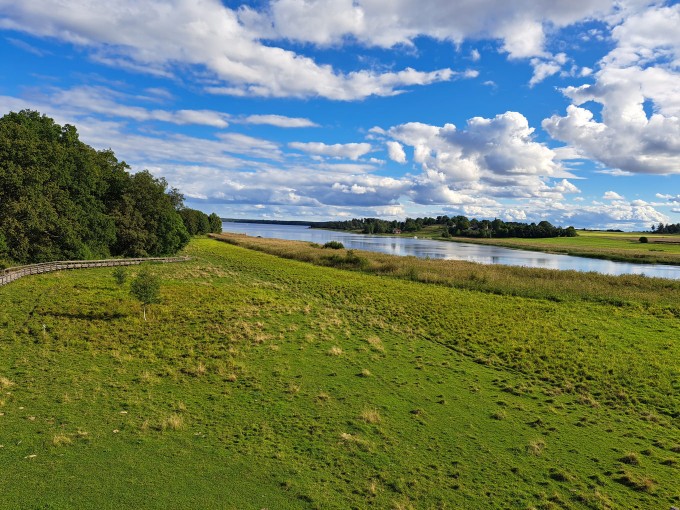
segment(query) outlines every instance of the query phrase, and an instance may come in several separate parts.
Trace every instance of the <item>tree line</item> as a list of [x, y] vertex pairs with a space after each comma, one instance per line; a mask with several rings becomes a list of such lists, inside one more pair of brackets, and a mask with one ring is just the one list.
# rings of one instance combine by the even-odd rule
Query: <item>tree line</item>
[[162, 178], [156, 178], [147, 171], [131, 174], [126, 163], [117, 159], [111, 150], [99, 151], [80, 141], [76, 128], [68, 124], [61, 126], [52, 119], [35, 111], [25, 110], [0, 117], [0, 258], [16, 263], [33, 263], [67, 259], [71, 260], [105, 258], [113, 256], [162, 256], [174, 254], [187, 244], [192, 233], [203, 233], [206, 227], [205, 216], [210, 229], [221, 229], [221, 223], [199, 211], [192, 212], [183, 206], [183, 196]]
[[443, 214], [443, 216], [418, 218], [407, 218], [403, 221], [392, 221], [375, 218], [368, 218], [316, 223], [311, 227], [339, 230], [350, 230], [370, 234], [409, 232], [417, 232], [425, 227], [433, 225], [441, 225], [443, 237], [498, 238], [516, 237], [523, 238], [572, 237], [578, 235], [573, 226], [565, 228], [553, 226], [550, 222], [546, 221], [535, 223], [505, 222], [499, 219], [489, 220], [470, 219], [462, 215], [450, 217]]
[[660, 222], [658, 226], [652, 225], [651, 228], [652, 233], [663, 234], [680, 234], [680, 223], [672, 224], [668, 224], [664, 225], [664, 224]]

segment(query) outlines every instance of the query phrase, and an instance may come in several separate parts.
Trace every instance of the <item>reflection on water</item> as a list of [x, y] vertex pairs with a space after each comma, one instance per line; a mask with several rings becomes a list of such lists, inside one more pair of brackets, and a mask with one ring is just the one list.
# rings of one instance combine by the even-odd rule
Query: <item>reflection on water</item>
[[245, 233], [251, 236], [307, 241], [322, 244], [332, 240], [342, 242], [346, 248], [386, 253], [394, 255], [424, 258], [462, 260], [486, 264], [498, 264], [565, 270], [590, 271], [611, 275], [632, 274], [643, 274], [647, 276], [680, 279], [680, 267], [654, 264], [636, 264], [520, 250], [477, 244], [439, 241], [424, 239], [372, 236], [314, 229], [296, 225], [274, 225], [224, 222], [222, 227], [225, 232]]

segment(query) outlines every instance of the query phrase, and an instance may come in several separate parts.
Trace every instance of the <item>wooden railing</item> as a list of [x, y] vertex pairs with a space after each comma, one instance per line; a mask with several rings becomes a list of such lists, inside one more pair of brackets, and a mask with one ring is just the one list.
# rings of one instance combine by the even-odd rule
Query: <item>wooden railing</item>
[[136, 265], [146, 262], [166, 263], [187, 261], [191, 257], [155, 257], [153, 258], [128, 258], [87, 261], [57, 261], [28, 265], [12, 267], [0, 271], [0, 286], [4, 285], [25, 276], [55, 271], [70, 269], [123, 266]]

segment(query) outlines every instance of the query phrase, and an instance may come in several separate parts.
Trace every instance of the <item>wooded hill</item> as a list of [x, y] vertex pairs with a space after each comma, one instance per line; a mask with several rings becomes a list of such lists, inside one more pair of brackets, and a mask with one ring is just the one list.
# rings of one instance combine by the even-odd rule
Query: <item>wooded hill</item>
[[70, 125], [59, 126], [53, 119], [34, 111], [25, 110], [18, 113], [12, 112], [0, 118], [0, 259], [16, 263], [27, 263], [63, 260], [105, 258], [113, 256], [160, 256], [173, 254], [185, 246], [192, 234], [221, 230], [220, 217], [184, 208], [182, 195], [175, 188], [169, 188], [164, 178], [156, 178], [146, 171], [131, 174], [126, 163], [117, 159], [111, 150], [98, 151], [79, 140], [76, 128]]

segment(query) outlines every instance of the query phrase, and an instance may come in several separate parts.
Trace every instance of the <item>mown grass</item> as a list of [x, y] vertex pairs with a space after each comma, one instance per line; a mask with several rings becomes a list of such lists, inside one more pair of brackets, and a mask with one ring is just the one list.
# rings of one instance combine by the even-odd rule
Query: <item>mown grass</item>
[[152, 306], [145, 324], [140, 307], [114, 281], [109, 269], [94, 269], [28, 277], [0, 289], [0, 470], [3, 474], [1, 508], [664, 508], [680, 504], [678, 477], [680, 386], [678, 317], [657, 312], [670, 298], [660, 298], [650, 306], [622, 306], [573, 298], [564, 302], [482, 292], [311, 265], [201, 238], [188, 247], [192, 262], [152, 267], [163, 279], [162, 304]]
[[[578, 231], [578, 236], [574, 237], [549, 238], [541, 239], [507, 238], [495, 238], [489, 239], [453, 237], [443, 239], [441, 235], [442, 231], [442, 226], [430, 226], [415, 234], [420, 237], [455, 242], [466, 242], [545, 252], [571, 255], [625, 262], [680, 265], [680, 235], [661, 235], [646, 233], [632, 232]], [[643, 236], [648, 238], [648, 243], [640, 243], [639, 239]], [[413, 234], [401, 234], [410, 238]]]

